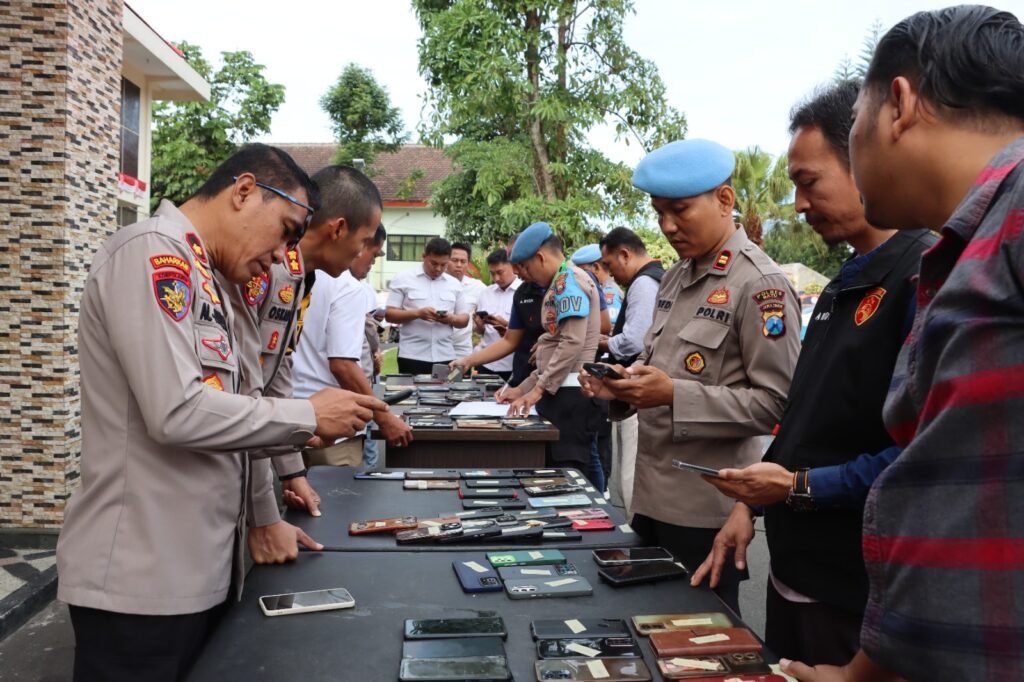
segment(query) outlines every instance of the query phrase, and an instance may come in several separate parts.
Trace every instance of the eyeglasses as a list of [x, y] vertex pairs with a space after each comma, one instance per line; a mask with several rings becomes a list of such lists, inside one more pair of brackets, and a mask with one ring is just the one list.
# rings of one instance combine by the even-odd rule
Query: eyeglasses
[[[273, 186], [261, 182], [255, 181], [255, 185], [269, 191], [306, 210], [307, 214], [300, 228], [286, 243], [289, 248], [294, 248], [298, 244], [310, 225], [315, 209], [308, 205], [299, 201], [291, 195]], [[237, 181], [238, 176], [233, 176], [233, 181]]]

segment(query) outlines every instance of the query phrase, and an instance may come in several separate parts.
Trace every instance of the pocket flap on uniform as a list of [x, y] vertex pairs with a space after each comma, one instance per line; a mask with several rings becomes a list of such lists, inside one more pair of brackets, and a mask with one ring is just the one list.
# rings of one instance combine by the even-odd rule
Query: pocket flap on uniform
[[729, 333], [730, 327], [726, 325], [709, 320], [698, 319], [692, 321], [684, 327], [678, 334], [680, 339], [711, 349], [717, 349]]

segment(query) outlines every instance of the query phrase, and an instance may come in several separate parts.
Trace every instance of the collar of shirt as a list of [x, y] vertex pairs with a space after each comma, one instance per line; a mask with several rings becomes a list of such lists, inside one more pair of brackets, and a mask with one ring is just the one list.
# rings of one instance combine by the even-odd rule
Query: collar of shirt
[[836, 282], [840, 287], [853, 280], [871, 261], [886, 242], [884, 242], [867, 253], [860, 255], [855, 255], [851, 257], [844, 262], [836, 279]]
[[953, 231], [966, 242], [970, 241], [995, 198], [1004, 180], [1024, 159], [1024, 136], [1021, 136], [1006, 146], [995, 155], [986, 167], [976, 178], [972, 187], [969, 191], [942, 230]]

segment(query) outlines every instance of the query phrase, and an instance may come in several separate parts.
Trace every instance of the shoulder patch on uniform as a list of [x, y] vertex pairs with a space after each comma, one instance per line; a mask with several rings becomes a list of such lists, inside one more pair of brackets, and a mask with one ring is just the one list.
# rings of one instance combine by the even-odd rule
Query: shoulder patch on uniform
[[715, 305], [723, 305], [728, 304], [730, 297], [729, 289], [725, 287], [721, 287], [711, 292], [707, 299], [707, 303]]
[[226, 339], [222, 334], [217, 338], [202, 338], [201, 343], [206, 347], [216, 352], [221, 359], [222, 360], [227, 360], [231, 354], [231, 348]]
[[174, 270], [159, 270], [152, 275], [154, 293], [160, 308], [175, 322], [179, 322], [185, 318], [190, 308], [192, 302], [190, 280], [183, 274]]
[[221, 300], [214, 289], [208, 281], [204, 281], [201, 286], [204, 291], [209, 295], [211, 300], [214, 305], [220, 305]]
[[295, 293], [294, 292], [294, 288], [291, 284], [282, 288], [278, 292], [278, 297], [281, 302], [285, 304], [290, 304], [293, 302]]
[[192, 231], [185, 234], [185, 240], [188, 245], [197, 259], [204, 263], [208, 263], [206, 252], [198, 235]]
[[554, 284], [554, 291], [556, 295], [562, 294], [565, 291], [568, 273], [562, 273], [555, 279]]
[[266, 297], [269, 286], [269, 274], [265, 272], [260, 275], [255, 276], [246, 283], [244, 293], [246, 300], [249, 305], [259, 305]]
[[875, 287], [867, 292], [855, 310], [854, 320], [856, 325], [860, 326], [866, 322], [873, 316], [880, 306], [882, 299], [887, 292], [883, 287]]
[[555, 281], [553, 288], [553, 294], [551, 302], [555, 310], [556, 318], [556, 323], [570, 317], [587, 317], [590, 313], [590, 298], [577, 280], [575, 274], [570, 271], [561, 274]]
[[220, 391], [224, 391], [224, 387], [223, 383], [215, 371], [214, 372], [202, 378], [202, 382], [213, 389]]
[[187, 275], [190, 274], [191, 267], [187, 261], [179, 256], [172, 254], [161, 254], [150, 257], [150, 261], [154, 269], [169, 268], [177, 269]]
[[701, 374], [706, 365], [705, 360], [700, 352], [693, 352], [685, 357], [685, 367], [688, 373], [695, 375]]
[[723, 249], [719, 253], [712, 268], [716, 270], [725, 270], [732, 258], [732, 251]]
[[774, 310], [770, 304], [762, 307], [762, 316], [763, 322], [762, 333], [767, 338], [774, 339], [784, 336], [786, 329], [783, 314], [783, 304], [778, 304], [778, 310]]
[[208, 269], [197, 258], [193, 261], [197, 270], [201, 275], [205, 279], [209, 280], [212, 278], [210, 273]]
[[291, 248], [286, 253], [286, 262], [289, 272], [294, 275], [301, 275], [303, 271], [297, 248]]
[[784, 301], [785, 297], [785, 293], [782, 289], [772, 288], [770, 289], [766, 289], [753, 294], [753, 300], [760, 305], [773, 300]]

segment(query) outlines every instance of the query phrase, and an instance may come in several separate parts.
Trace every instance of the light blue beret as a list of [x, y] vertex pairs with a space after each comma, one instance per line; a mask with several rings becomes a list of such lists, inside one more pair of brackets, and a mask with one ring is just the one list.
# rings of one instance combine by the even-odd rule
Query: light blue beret
[[510, 262], [518, 264], [530, 258], [537, 253], [542, 243], [552, 235], [553, 231], [550, 225], [544, 222], [537, 222], [526, 228], [518, 237], [513, 247], [510, 257]]
[[632, 185], [654, 197], [672, 199], [678, 199], [696, 196], [714, 189], [730, 177], [735, 167], [735, 156], [732, 151], [715, 142], [701, 139], [689, 139], [669, 143], [648, 154], [637, 166], [632, 178]]
[[571, 256], [571, 261], [577, 265], [590, 264], [601, 260], [602, 256], [600, 246], [596, 244], [588, 244], [575, 251]]

